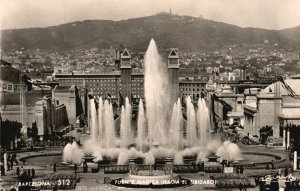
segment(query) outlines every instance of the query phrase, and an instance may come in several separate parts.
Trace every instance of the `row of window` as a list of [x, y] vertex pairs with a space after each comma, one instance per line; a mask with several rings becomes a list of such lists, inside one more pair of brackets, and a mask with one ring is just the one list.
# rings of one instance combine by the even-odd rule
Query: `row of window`
[[111, 90], [115, 91], [117, 89], [115, 88], [91, 88], [94, 90], [102, 90], [106, 91], [107, 90]]
[[[90, 84], [88, 85], [94, 89], [101, 90], [115, 90], [118, 89], [114, 86], [116, 85], [111, 84]], [[196, 92], [203, 91], [199, 88], [180, 88], [180, 91], [184, 91], [188, 92], [188, 91], [192, 92], [190, 91]], [[139, 90], [143, 91], [144, 89], [144, 87], [143, 86], [139, 86], [135, 87], [136, 86], [131, 86], [131, 89], [135, 91], [141, 91]], [[71, 85], [67, 83], [63, 83], [61, 84], [62, 86], [67, 85]], [[10, 86], [9, 88], [11, 91], [12, 87], [12, 86]], [[121, 84], [120, 87], [121, 89]], [[4, 87], [3, 89], [5, 89]]]
[[133, 93], [133, 98], [143, 98], [143, 96], [139, 95], [134, 95]]
[[[15, 91], [20, 91], [20, 85], [13, 84], [15, 85], [11, 84], [0, 84], [0, 89], [1, 89], [4, 91], [12, 91], [10, 92]], [[2, 85], [2, 88], [1, 87]]]
[[97, 86], [95, 87], [100, 86], [102, 87], [103, 86], [113, 87], [116, 87], [116, 84], [97, 84], [99, 83], [95, 84], [93, 83], [91, 84], [87, 84], [87, 86]]
[[[93, 84], [92, 82], [96, 83], [97, 81], [99, 85], [103, 84], [105, 86], [116, 85], [116, 80], [86, 80], [84, 81], [88, 84]], [[203, 87], [203, 84], [180, 84], [180, 87], [186, 88], [187, 87], [194, 87], [196, 88]], [[63, 79], [65, 80], [60, 80], [62, 84], [63, 83], [78, 83], [82, 84], [83, 82], [83, 80], [67, 80]], [[131, 81], [131, 85], [134, 86], [144, 86], [142, 78], [141, 80], [139, 80]]]
[[[116, 85], [117, 84], [105, 83], [96, 83], [98, 84], [94, 83], [89, 83], [85, 85], [90, 86], [108, 86], [115, 87]], [[60, 83], [63, 85], [64, 84], [65, 85], [69, 85], [74, 84], [78, 86], [82, 86], [84, 84], [77, 82], [64, 82], [66, 81]]]
[[[117, 88], [115, 86], [111, 87], [104, 87], [100, 86], [102, 85], [98, 86], [94, 84], [91, 84], [90, 86], [93, 90], [100, 91], [116, 91]], [[201, 88], [180, 88], [180, 91], [185, 93], [188, 92], [196, 92], [203, 91], [199, 89]], [[132, 92], [132, 93], [136, 93], [134, 92], [141, 93], [139, 92], [143, 93], [144, 89], [143, 87], [133, 87], [131, 88]], [[12, 86], [11, 84], [8, 88], [8, 90], [12, 90]], [[69, 85], [67, 84], [62, 83], [61, 85], [63, 86], [65, 85]], [[16, 91], [15, 89], [14, 91]], [[187, 95], [189, 95], [188, 93]]]
[[198, 88], [180, 88], [181, 91], [200, 91], [200, 89]]
[[99, 94], [104, 93], [106, 93], [107, 95], [107, 93], [111, 95], [116, 95], [116, 92], [109, 92], [105, 91], [93, 90], [93, 92], [98, 94], [101, 93]]
[[143, 79], [132, 79], [133, 84], [135, 82], [139, 83], [137, 82], [143, 82], [145, 80]]
[[132, 92], [133, 95], [143, 95], [143, 93], [141, 92]]
[[[101, 82], [108, 83], [112, 82], [114, 83], [118, 80], [116, 79], [85, 79], [85, 82]], [[83, 80], [83, 79], [58, 79], [59, 81], [66, 82], [81, 82], [82, 84]], [[133, 80], [129, 80], [133, 83], [143, 83], [144, 80], [142, 79], [137, 79]]]
[[202, 83], [201, 85], [199, 84], [198, 84], [180, 84], [181, 87], [203, 87]]
[[[115, 84], [116, 80], [112, 79], [111, 80], [107, 79], [108, 80], [104, 79], [97, 79], [91, 80], [88, 79], [84, 81], [87, 82], [100, 82], [107, 83], [114, 82]], [[74, 82], [78, 82], [82, 83], [83, 81], [83, 79], [70, 79], [72, 80], [66, 79], [62, 79], [58, 81], [65, 82], [71, 82], [69, 83]]]
[[64, 79], [68, 78], [69, 80], [70, 78], [74, 79], [78, 78], [77, 79], [79, 78], [84, 79], [91, 78], [98, 79], [111, 78], [109, 79], [115, 78], [113, 79], [118, 78], [120, 77], [117, 75], [118, 76], [114, 75], [102, 75], [104, 76], [100, 75], [102, 76], [92, 75], [86, 75], [82, 76], [78, 75], [71, 76], [73, 75], [57, 75], [54, 77], [58, 80]]
[[185, 96], [192, 96], [199, 97], [199, 94], [194, 94], [188, 93], [184, 93], [180, 95]]

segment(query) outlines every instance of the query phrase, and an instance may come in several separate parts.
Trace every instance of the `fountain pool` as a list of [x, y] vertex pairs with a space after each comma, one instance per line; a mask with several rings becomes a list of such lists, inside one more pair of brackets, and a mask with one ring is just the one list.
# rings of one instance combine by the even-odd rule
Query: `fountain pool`
[[[90, 99], [90, 110], [91, 132], [90, 139], [83, 143], [83, 147], [79, 147], [74, 143], [66, 145], [63, 157], [65, 162], [82, 162], [84, 155], [93, 156], [95, 157], [94, 161], [102, 161], [104, 158], [113, 161], [117, 160], [117, 165], [130, 165], [130, 159], [140, 159], [144, 165], [154, 165], [159, 164], [168, 166], [168, 174], [164, 171], [164, 175], [159, 175], [153, 176], [153, 171], [149, 170], [152, 176], [145, 176], [134, 172], [132, 167], [127, 177], [121, 180], [126, 181], [130, 180], [130, 185], [133, 185], [132, 181], [153, 179], [164, 181], [175, 181], [177, 184], [164, 184], [160, 181], [157, 186], [183, 186], [185, 181], [171, 172], [173, 168], [168, 165], [167, 158], [172, 159], [172, 165], [183, 165], [189, 158], [194, 162], [200, 162], [205, 160], [205, 156], [212, 153], [216, 153], [221, 159], [228, 160], [240, 160], [241, 156], [237, 145], [233, 143], [227, 142], [222, 143], [219, 138], [214, 138], [210, 133], [210, 121], [209, 110], [207, 104], [208, 100], [200, 97], [197, 101], [189, 96], [185, 99], [185, 107], [181, 102], [180, 97], [175, 103], [171, 103], [170, 86], [168, 70], [168, 64], [163, 62], [159, 54], [154, 40], [152, 39], [145, 54], [144, 75], [145, 105], [141, 99], [139, 105], [137, 124], [137, 129], [133, 128], [131, 118], [132, 107], [128, 98], [125, 99], [125, 104], [121, 107], [120, 114], [120, 130], [116, 131], [113, 107], [109, 100], [103, 100], [101, 96], [97, 101], [99, 104], [97, 109], [95, 104], [96, 98]], [[154, 185], [155, 183], [151, 181], [147, 185]], [[133, 184], [136, 186], [143, 186], [143, 184]]]

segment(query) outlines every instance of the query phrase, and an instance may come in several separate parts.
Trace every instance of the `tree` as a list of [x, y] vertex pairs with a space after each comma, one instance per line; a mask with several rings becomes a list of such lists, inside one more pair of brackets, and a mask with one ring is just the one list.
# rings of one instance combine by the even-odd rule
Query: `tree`
[[34, 122], [33, 121], [32, 126], [30, 130], [30, 134], [29, 132], [28, 135], [30, 138], [31, 136], [33, 140], [39, 139], [38, 138], [37, 134], [38, 136], [38, 130], [36, 122]]
[[259, 130], [260, 136], [260, 140], [262, 144], [267, 144], [267, 141], [268, 137], [273, 135], [273, 131], [272, 126], [270, 126], [266, 125], [268, 126], [264, 126]]
[[22, 124], [16, 121], [12, 121], [6, 120], [5, 121], [1, 121], [1, 144], [3, 147], [10, 148], [11, 142], [15, 140], [15, 138], [20, 138], [21, 136], [21, 132]]

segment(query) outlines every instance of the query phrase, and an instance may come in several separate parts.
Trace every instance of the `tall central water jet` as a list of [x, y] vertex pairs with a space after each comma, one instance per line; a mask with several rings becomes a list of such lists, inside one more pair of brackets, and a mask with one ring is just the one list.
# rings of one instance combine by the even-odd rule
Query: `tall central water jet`
[[145, 55], [145, 75], [144, 73], [145, 86], [146, 113], [148, 125], [147, 124], [148, 130], [148, 138], [151, 146], [154, 142], [160, 144], [164, 145], [166, 142], [166, 138], [168, 110], [169, 109], [168, 104], [169, 99], [168, 98], [168, 81], [167, 64], [163, 63], [159, 54], [154, 40], [151, 39], [149, 46]]

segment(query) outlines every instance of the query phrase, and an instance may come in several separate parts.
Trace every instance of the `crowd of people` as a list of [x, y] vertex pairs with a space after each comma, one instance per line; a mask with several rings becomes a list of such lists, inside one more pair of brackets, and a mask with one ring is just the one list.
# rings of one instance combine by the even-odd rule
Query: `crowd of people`
[[[5, 151], [2, 156], [1, 154], [1, 164], [0, 162], [1, 170], [1, 176], [5, 176], [5, 170], [9, 171], [14, 169], [13, 168], [14, 164], [17, 165], [18, 165], [17, 157], [16, 153], [9, 154], [8, 155]], [[4, 160], [4, 155], [5, 153], [7, 157], [6, 160], [5, 162]]]

